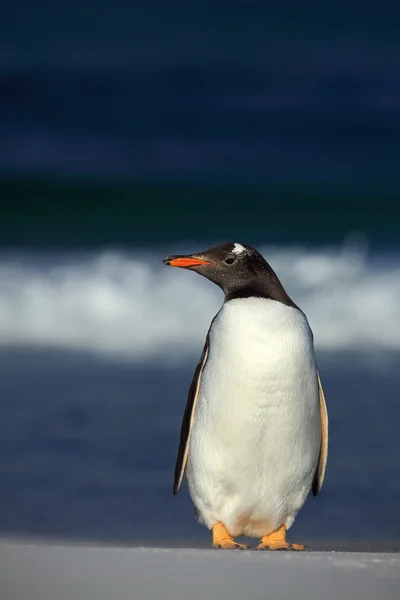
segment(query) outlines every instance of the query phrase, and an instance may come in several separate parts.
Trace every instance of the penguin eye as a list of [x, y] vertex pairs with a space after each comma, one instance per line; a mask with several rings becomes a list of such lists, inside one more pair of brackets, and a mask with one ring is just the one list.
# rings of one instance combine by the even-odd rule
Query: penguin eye
[[230, 257], [226, 259], [225, 260], [224, 262], [229, 265], [234, 263], [236, 259], [234, 257]]

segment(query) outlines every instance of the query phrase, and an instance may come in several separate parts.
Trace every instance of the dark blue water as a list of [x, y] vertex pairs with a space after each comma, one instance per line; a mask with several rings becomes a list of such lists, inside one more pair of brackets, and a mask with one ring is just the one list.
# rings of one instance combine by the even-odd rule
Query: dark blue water
[[399, 189], [400, 81], [400, 47], [397, 36], [392, 35], [391, 19], [369, 6], [361, 18], [349, 5], [299, 10], [294, 2], [285, 3], [286, 9], [254, 3], [248, 13], [234, 3], [217, 2], [209, 15], [198, 2], [179, 11], [158, 1], [140, 8], [127, 2], [93, 4], [87, 0], [55, 10], [42, 3], [20, 9], [9, 5], [0, 43], [3, 59], [0, 69], [0, 170], [35, 173], [110, 175], [138, 178], [311, 181], [363, 187], [368, 184]]
[[0, 98], [0, 122], [2, 133], [0, 144], [0, 166], [31, 172], [100, 173], [138, 177], [243, 179], [330, 182], [361, 186], [369, 182], [378, 182], [387, 186], [399, 184], [400, 85], [394, 72], [372, 77], [362, 73], [317, 72], [316, 64], [300, 75], [294, 67], [283, 77], [278, 65], [273, 65], [273, 75], [261, 65], [256, 70], [249, 64], [247, 68], [221, 65], [193, 70], [190, 66], [166, 67], [160, 72], [155, 68], [143, 71], [59, 73], [55, 70], [51, 72], [5, 74], [2, 79], [3, 92]]
[[97, 173], [103, 170], [109, 174], [138, 177], [243, 179], [248, 178], [294, 181], [337, 182], [359, 186], [376, 181], [390, 185], [398, 185], [400, 118], [400, 87], [395, 73], [365, 77], [365, 73], [318, 72], [315, 64], [300, 75], [294, 67], [283, 78], [278, 65], [273, 65], [273, 75], [261, 65], [256, 69], [226, 65], [195, 69], [184, 65], [141, 71], [60, 73], [56, 72], [18, 73], [3, 76], [0, 104], [1, 121], [0, 164], [3, 168], [17, 168], [29, 172]]

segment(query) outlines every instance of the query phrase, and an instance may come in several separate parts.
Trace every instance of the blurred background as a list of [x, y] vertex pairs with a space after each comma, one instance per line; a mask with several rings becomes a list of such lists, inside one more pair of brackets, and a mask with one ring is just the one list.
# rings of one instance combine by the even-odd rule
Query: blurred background
[[172, 497], [173, 470], [187, 391], [211, 320], [223, 300], [219, 290], [198, 276], [161, 267], [165, 254], [198, 251], [225, 240], [254, 244], [273, 265], [290, 295], [305, 310], [314, 331], [319, 366], [330, 411], [331, 441], [327, 476], [320, 497], [310, 499], [290, 532], [295, 542], [313, 542], [322, 547], [400, 548], [399, 350], [400, 346], [400, 42], [398, 34], [399, 11], [339, 1], [300, 5], [292, 0], [278, 2], [217, 0], [210, 5], [203, 2], [72, 0], [66, 3], [16, 1], [3, 7], [0, 34], [0, 534], [4, 537], [33, 537], [128, 544], [209, 545], [209, 532], [196, 523], [186, 489]]

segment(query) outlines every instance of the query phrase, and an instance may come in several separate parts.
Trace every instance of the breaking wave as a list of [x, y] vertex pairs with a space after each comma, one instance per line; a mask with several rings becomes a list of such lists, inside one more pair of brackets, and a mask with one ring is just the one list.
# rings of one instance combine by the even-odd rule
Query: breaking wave
[[[198, 275], [162, 267], [164, 252], [154, 253], [143, 250], [134, 252], [110, 251], [91, 253], [68, 253], [56, 255], [0, 254], [0, 347], [49, 348], [76, 350], [137, 362], [149, 360], [164, 362], [177, 361], [200, 354], [209, 323], [222, 302], [222, 292]], [[349, 243], [340, 247], [320, 249], [269, 247], [260, 248], [279, 275], [288, 292], [306, 313], [313, 328], [317, 350], [337, 351], [400, 350], [400, 253], [371, 254], [363, 243]], [[174, 250], [189, 251], [187, 247]]]

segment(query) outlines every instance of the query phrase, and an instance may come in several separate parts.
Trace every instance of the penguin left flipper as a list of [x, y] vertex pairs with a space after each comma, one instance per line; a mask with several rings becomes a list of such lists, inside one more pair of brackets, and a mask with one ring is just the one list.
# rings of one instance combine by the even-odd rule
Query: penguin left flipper
[[261, 543], [258, 545], [257, 550], [287, 551], [307, 551], [310, 549], [306, 546], [301, 544], [292, 544], [287, 542], [286, 537], [286, 526], [282, 525], [279, 529], [265, 536], [261, 539]]
[[212, 320], [210, 328], [207, 334], [206, 340], [200, 360], [196, 368], [194, 376], [188, 394], [186, 407], [182, 422], [181, 429], [180, 441], [176, 463], [173, 488], [174, 496], [178, 493], [185, 471], [188, 455], [190, 436], [194, 421], [197, 402], [199, 393], [201, 377], [207, 360], [209, 349], [211, 327], [216, 317]]

